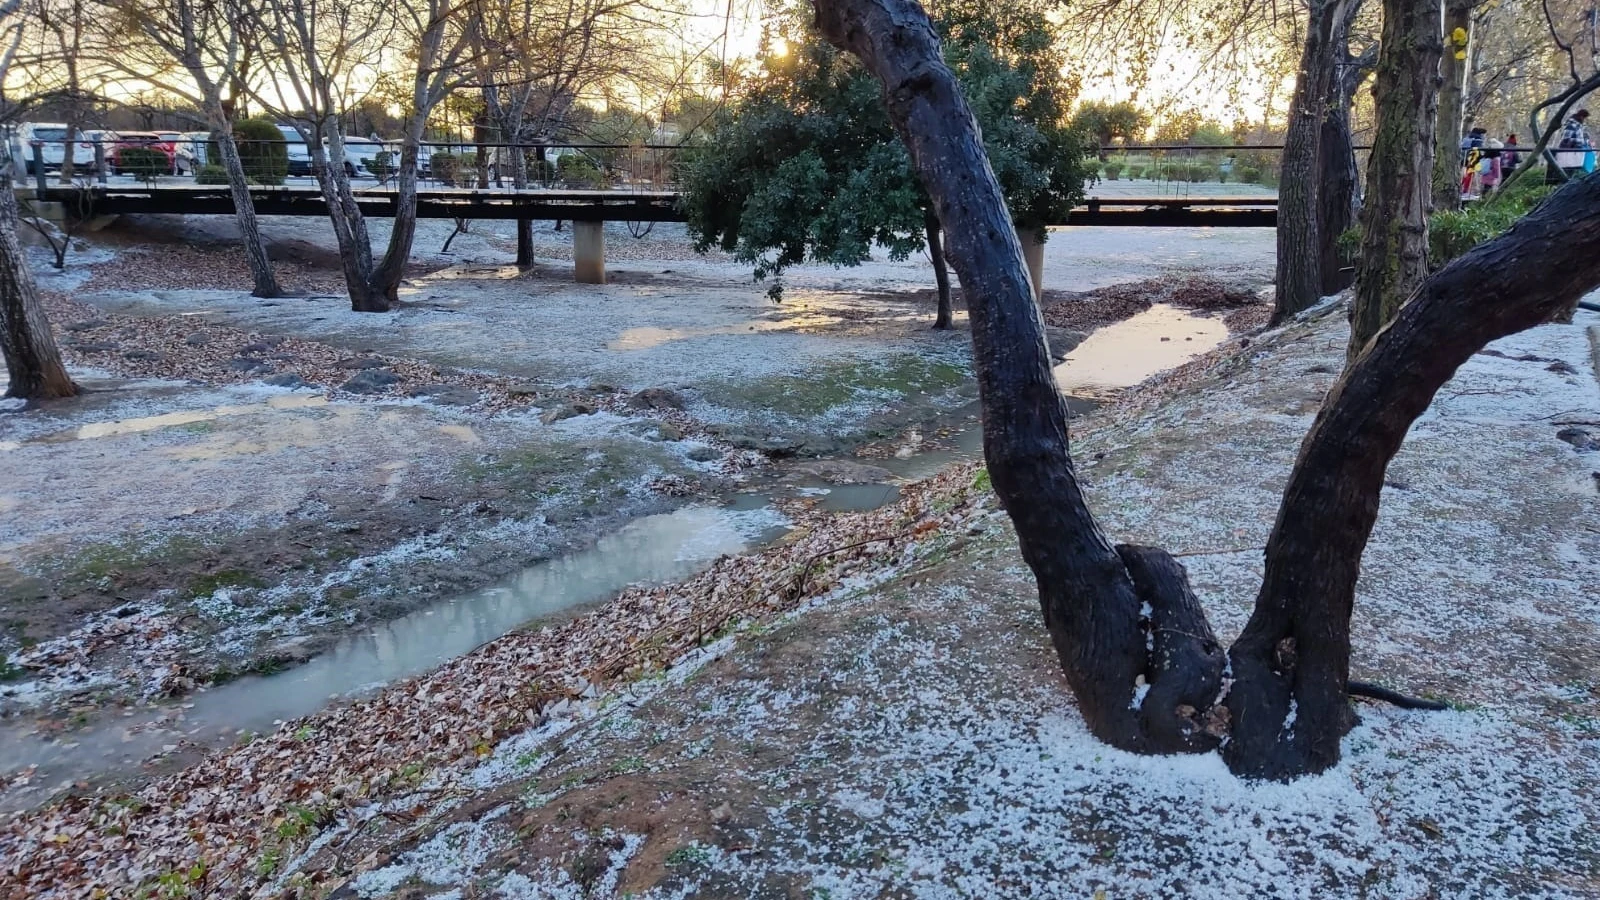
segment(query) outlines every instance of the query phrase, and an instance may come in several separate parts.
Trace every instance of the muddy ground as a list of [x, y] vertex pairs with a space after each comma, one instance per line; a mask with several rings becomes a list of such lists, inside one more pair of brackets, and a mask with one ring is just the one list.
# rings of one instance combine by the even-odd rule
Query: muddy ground
[[[304, 295], [263, 302], [232, 289], [243, 269], [211, 223], [138, 220], [89, 239], [76, 269], [40, 275], [67, 356], [89, 392], [77, 400], [0, 411], [0, 626], [0, 715], [22, 717], [47, 733], [84, 726], [107, 704], [164, 702], [202, 685], [300, 663], [351, 632], [512, 575], [532, 563], [586, 544], [632, 518], [735, 489], [791, 457], [840, 457], [964, 405], [972, 398], [965, 334], [930, 331], [925, 266], [876, 261], [858, 270], [796, 269], [782, 305], [725, 260], [687, 256], [681, 233], [662, 228], [642, 241], [614, 229], [613, 284], [578, 287], [560, 260], [569, 232], [540, 231], [541, 266], [526, 274], [505, 267], [509, 235], [480, 225], [445, 255], [429, 251], [442, 223], [427, 223], [399, 309], [387, 314], [353, 314], [334, 292], [317, 220], [268, 221], [288, 282]], [[1079, 229], [1050, 244], [1046, 276], [1074, 289], [1161, 272], [1220, 271], [1230, 284], [1261, 284], [1270, 266], [1270, 233], [1159, 232], [1137, 259], [1107, 230]]]

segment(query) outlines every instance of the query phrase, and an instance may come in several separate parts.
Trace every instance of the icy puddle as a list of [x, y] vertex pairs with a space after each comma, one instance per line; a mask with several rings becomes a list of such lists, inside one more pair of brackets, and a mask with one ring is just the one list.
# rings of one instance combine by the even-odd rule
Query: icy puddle
[[1149, 309], [1125, 320], [1096, 330], [1054, 369], [1057, 384], [1064, 393], [1092, 395], [1114, 389], [1133, 386], [1156, 374], [1179, 366], [1219, 345], [1228, 335], [1224, 321], [1165, 304], [1156, 304]]
[[787, 530], [788, 521], [766, 504], [756, 508], [696, 506], [637, 519], [583, 551], [537, 564], [499, 585], [437, 604], [351, 637], [304, 664], [275, 675], [243, 678], [191, 696], [181, 709], [151, 709], [64, 736], [58, 744], [27, 733], [30, 725], [13, 725], [0, 731], [0, 772], [14, 772], [37, 766], [28, 789], [14, 789], [0, 797], [0, 810], [11, 811], [34, 805], [74, 780], [108, 772], [129, 772], [150, 756], [186, 741], [209, 747], [243, 731], [270, 731], [277, 722], [308, 715], [333, 700], [418, 674], [528, 623], [607, 599], [632, 585], [669, 583], [689, 577], [722, 555], [739, 553], [774, 540]]
[[297, 394], [274, 397], [262, 404], [224, 405], [206, 409], [190, 410], [90, 424], [21, 440], [0, 441], [0, 451], [16, 450], [26, 444], [50, 444], [117, 436], [144, 432], [215, 420], [221, 418], [271, 411], [326, 406], [330, 402], [322, 395]]

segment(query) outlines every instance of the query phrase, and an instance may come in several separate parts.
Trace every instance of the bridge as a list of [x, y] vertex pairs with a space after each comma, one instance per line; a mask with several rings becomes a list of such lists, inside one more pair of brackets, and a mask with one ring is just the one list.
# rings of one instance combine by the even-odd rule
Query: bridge
[[[430, 183], [419, 188], [416, 213], [419, 218], [486, 220], [549, 220], [573, 222], [575, 278], [584, 283], [605, 283], [604, 222], [613, 221], [648, 223], [685, 221], [678, 191], [629, 188], [581, 189], [491, 187], [448, 187]], [[33, 187], [18, 190], [28, 198], [51, 205], [57, 215], [84, 219], [139, 214], [230, 215], [236, 210], [228, 186], [201, 185], [184, 178], [159, 178], [151, 184], [122, 178], [62, 185], [39, 178]], [[1093, 196], [1054, 226], [1189, 227], [1276, 227], [1276, 196], [1113, 196]], [[258, 215], [326, 217], [328, 208], [319, 188], [308, 179], [294, 179], [288, 185], [252, 187], [251, 194]], [[358, 186], [354, 195], [364, 216], [394, 217], [399, 193], [392, 187], [375, 183]]]
[[[627, 188], [574, 190], [557, 188], [449, 187], [428, 185], [418, 189], [417, 217], [454, 219], [667, 222], [684, 222], [677, 191]], [[1276, 196], [1152, 196], [1093, 196], [1055, 226], [1201, 227], [1276, 227]], [[29, 196], [92, 216], [146, 214], [231, 215], [235, 210], [228, 186], [199, 185], [187, 180], [161, 179], [155, 183], [51, 184], [29, 190]], [[251, 188], [257, 214], [287, 216], [327, 216], [322, 194], [313, 183]], [[398, 193], [392, 186], [362, 185], [354, 193], [364, 216], [394, 217]]]

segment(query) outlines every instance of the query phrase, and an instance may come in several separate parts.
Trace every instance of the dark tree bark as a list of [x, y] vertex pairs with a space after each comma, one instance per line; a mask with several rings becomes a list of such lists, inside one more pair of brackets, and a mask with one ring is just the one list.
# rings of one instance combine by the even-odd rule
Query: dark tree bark
[[[1359, 172], [1351, 135], [1350, 116], [1355, 90], [1376, 61], [1377, 45], [1371, 45], [1361, 56], [1352, 56], [1340, 49], [1344, 61], [1339, 72], [1332, 82], [1332, 91], [1323, 124], [1320, 146], [1320, 195], [1318, 204], [1321, 284], [1321, 296], [1332, 296], [1349, 287], [1354, 281], [1354, 265], [1347, 266], [1345, 256], [1339, 249], [1339, 238], [1357, 224], [1362, 203], [1360, 192]], [[1335, 43], [1341, 48], [1348, 44], [1348, 26], [1356, 7], [1352, 8]]]
[[[1232, 650], [1234, 686], [1228, 702], [1235, 726], [1224, 754], [1236, 772], [1276, 778], [1326, 768], [1338, 759], [1338, 738], [1350, 718], [1342, 692], [1348, 674], [1349, 618], [1361, 557], [1375, 520], [1384, 474], [1410, 427], [1455, 370], [1489, 342], [1539, 324], [1600, 283], [1600, 179], [1589, 177], [1558, 192], [1504, 235], [1470, 251], [1427, 280], [1400, 311], [1395, 320], [1370, 343], [1328, 395], [1295, 463], [1266, 552], [1265, 578], [1252, 616]], [[1286, 694], [1296, 700], [1296, 723], [1289, 753], [1275, 753]], [[1298, 660], [1284, 675], [1274, 671], [1281, 644]]]
[[11, 166], [0, 167], [0, 355], [4, 356], [9, 378], [6, 396], [37, 400], [75, 396], [80, 390], [66, 372], [39, 297], [36, 285], [18, 237], [19, 214], [12, 184]]
[[1309, 12], [1307, 36], [1290, 108], [1282, 160], [1278, 210], [1274, 321], [1281, 321], [1315, 304], [1323, 295], [1322, 175], [1324, 123], [1338, 78], [1338, 64], [1346, 55], [1342, 24], [1355, 0], [1313, 0]]
[[1428, 217], [1431, 211], [1434, 138], [1437, 98], [1441, 11], [1440, 0], [1384, 0], [1384, 20], [1374, 93], [1376, 101], [1376, 128], [1368, 167], [1367, 194], [1362, 213], [1362, 242], [1351, 321], [1350, 360], [1393, 318], [1400, 305], [1428, 275]]
[[[1475, 3], [1470, 0], [1446, 0], [1444, 8], [1443, 38], [1433, 172], [1433, 209], [1454, 210], [1461, 208], [1461, 185], [1462, 171], [1459, 159], [1465, 112], [1464, 94], [1469, 73], [1471, 56], [1466, 52], [1474, 26], [1472, 13]], [[1457, 28], [1466, 36], [1466, 42], [1459, 43], [1452, 39]]]
[[950, 281], [942, 243], [941, 227], [937, 215], [930, 209], [925, 212], [925, 232], [930, 258], [934, 271], [937, 288], [937, 313], [933, 328], [937, 330], [945, 330], [953, 328], [953, 314]]
[[[520, 269], [528, 269], [534, 265], [535, 259], [533, 236], [533, 221], [528, 219], [518, 219], [516, 223], [516, 266]], [[513, 185], [519, 190], [527, 187], [529, 183], [526, 154], [519, 145], [514, 151]], [[542, 147], [538, 159], [542, 167], [543, 157]]]
[[1087, 508], [1068, 453], [1066, 409], [1052, 379], [1043, 330], [1017, 239], [969, 108], [941, 56], [930, 22], [913, 0], [814, 0], [818, 29], [828, 40], [857, 56], [883, 85], [886, 105], [944, 228], [949, 258], [962, 281], [972, 324], [975, 367], [983, 409], [984, 451], [995, 490], [1016, 528], [1022, 555], [1036, 576], [1043, 615], [1065, 674], [1091, 732], [1116, 747], [1148, 753], [1209, 750], [1229, 736], [1223, 755], [1235, 773], [1281, 779], [1324, 769], [1338, 759], [1339, 741], [1354, 717], [1348, 702], [1349, 618], [1361, 556], [1374, 523], [1384, 472], [1409, 427], [1456, 368], [1489, 341], [1531, 326], [1600, 282], [1600, 178], [1569, 185], [1506, 234], [1455, 260], [1427, 283], [1336, 384], [1301, 450], [1265, 553], [1266, 573], [1253, 615], [1228, 657], [1224, 657], [1179, 564], [1161, 549], [1111, 545]]
[[1214, 747], [1215, 739], [1195, 728], [1176, 707], [1132, 703], [1140, 682], [1195, 701], [1178, 707], [1202, 709], [1219, 691], [1202, 673], [1167, 667], [1205, 656], [1203, 638], [1168, 633], [1171, 641], [1192, 644], [1193, 653], [1171, 653], [1154, 664], [1146, 645], [1150, 623], [1161, 617], [1183, 618], [1184, 595], [1156, 597], [1149, 617], [1141, 616], [1142, 598], [1125, 564], [1090, 514], [1068, 455], [1067, 410], [1054, 382], [1040, 317], [1018, 239], [971, 112], [953, 75], [941, 60], [939, 44], [926, 14], [911, 0], [816, 0], [817, 25], [826, 39], [857, 56], [884, 86], [885, 102], [944, 229], [947, 254], [967, 299], [983, 418], [985, 456], [996, 492], [1017, 528], [1022, 554], [1037, 577], [1044, 616], [1067, 678], [1093, 734], [1115, 746], [1149, 753]]

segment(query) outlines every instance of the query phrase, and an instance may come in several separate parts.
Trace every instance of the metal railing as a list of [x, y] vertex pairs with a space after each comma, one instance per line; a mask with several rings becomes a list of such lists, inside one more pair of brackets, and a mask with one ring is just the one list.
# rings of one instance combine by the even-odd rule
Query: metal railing
[[[582, 143], [476, 143], [453, 141], [423, 141], [418, 148], [417, 174], [421, 183], [445, 187], [506, 189], [517, 181], [517, 158], [520, 153], [525, 188], [675, 190], [684, 154], [696, 148], [681, 145]], [[168, 156], [168, 166], [158, 173], [142, 170], [147, 177], [202, 176], [201, 170], [216, 164], [212, 142], [199, 138], [176, 141], [108, 140], [99, 137], [89, 140], [31, 140], [16, 148], [39, 189], [46, 189], [51, 172], [59, 172], [70, 158], [73, 171], [107, 186], [110, 176], [127, 173], [119, 161], [120, 151], [132, 148], [156, 150]], [[250, 175], [264, 187], [280, 186], [286, 178], [313, 176], [315, 163], [301, 142], [235, 140]], [[347, 145], [343, 159], [328, 159], [330, 165], [344, 165], [351, 177], [374, 180], [379, 188], [390, 184], [397, 170], [402, 147], [396, 142], [359, 139]], [[268, 154], [256, 152], [259, 144], [284, 148], [284, 154], [271, 167], [256, 161]]]

